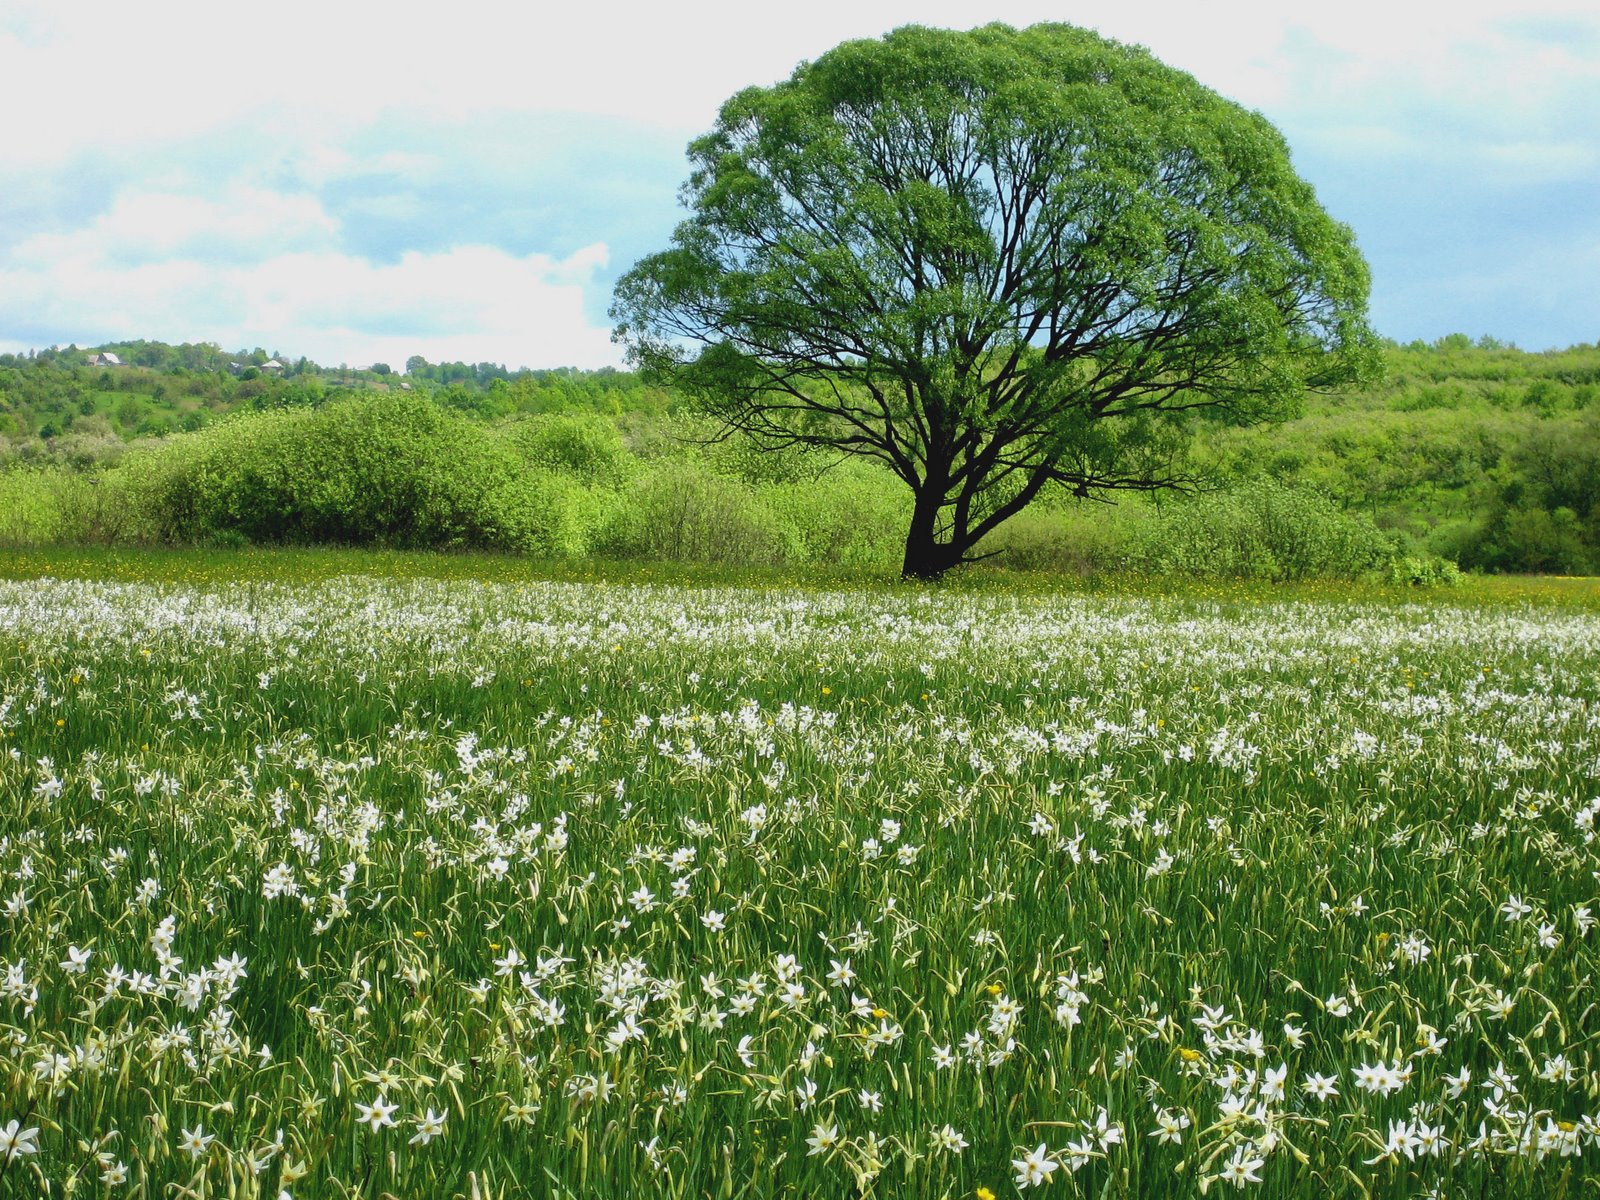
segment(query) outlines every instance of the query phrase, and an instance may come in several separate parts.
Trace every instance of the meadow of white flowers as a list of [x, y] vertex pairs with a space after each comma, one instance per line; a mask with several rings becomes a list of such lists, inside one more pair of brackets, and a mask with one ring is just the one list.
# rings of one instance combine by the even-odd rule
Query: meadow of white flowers
[[834, 593], [345, 579], [316, 585], [163, 586], [47, 581], [0, 583], [0, 1195], [191, 1197], [1028, 1196], [1594, 1196], [1600, 1173], [1600, 846], [1600, 620], [1508, 610], [880, 592]]

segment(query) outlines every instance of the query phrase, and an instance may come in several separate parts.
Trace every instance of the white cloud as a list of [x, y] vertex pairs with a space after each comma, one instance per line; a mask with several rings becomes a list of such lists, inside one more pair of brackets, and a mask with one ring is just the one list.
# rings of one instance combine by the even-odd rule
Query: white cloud
[[[280, 0], [270, 9], [200, 0], [6, 0], [0, 7], [0, 112], [19, 114], [0, 139], [0, 328], [59, 341], [115, 336], [213, 337], [339, 361], [429, 353], [421, 338], [455, 339], [447, 356], [548, 363], [616, 361], [596, 317], [606, 269], [566, 250], [583, 241], [636, 249], [615, 215], [598, 219], [552, 175], [532, 202], [524, 194], [539, 147], [496, 151], [520, 171], [481, 171], [484, 147], [449, 141], [464, 119], [531, 114], [596, 114], [639, 137], [678, 142], [710, 126], [720, 101], [747, 84], [772, 82], [846, 38], [876, 36], [907, 22], [963, 28], [986, 22], [1070, 21], [1149, 48], [1219, 91], [1264, 112], [1341, 179], [1377, 178], [1378, 161], [1410, 170], [1470, 162], [1442, 177], [1521, 189], [1596, 178], [1600, 155], [1600, 19], [1593, 0], [1457, 0], [1448, 7], [1379, 0], [1312, 6], [1272, 0], [888, 0], [815, 0], [798, 6], [733, 0], [614, 0], [604, 5], [503, 4], [502, 0], [458, 0], [447, 9], [363, 0]], [[454, 206], [437, 198], [464, 175], [483, 183], [483, 204]], [[498, 213], [528, 214], [495, 226], [515, 250], [472, 247]], [[1395, 214], [1425, 230], [1429, 213]], [[359, 245], [386, 261], [374, 266], [353, 252]], [[408, 246], [434, 250], [388, 262]], [[1462, 255], [1489, 254], [1481, 236]], [[387, 338], [417, 338], [402, 354]]]
[[[0, 111], [31, 113], [8, 131], [6, 154], [16, 160], [48, 161], [83, 145], [156, 143], [237, 126], [248, 117], [273, 139], [326, 142], [394, 107], [445, 116], [493, 110], [589, 112], [697, 129], [708, 124], [721, 100], [745, 84], [770, 82], [847, 37], [875, 36], [907, 21], [963, 27], [987, 21], [1075, 20], [1122, 39], [1141, 41], [1208, 82], [1251, 103], [1270, 102], [1295, 85], [1279, 52], [1286, 34], [1302, 29], [1329, 48], [1345, 50], [1378, 75], [1452, 73], [1453, 47], [1486, 39], [1485, 21], [1521, 11], [1509, 4], [1458, 3], [1444, 20], [1421, 6], [1363, 3], [1334, 7], [1249, 3], [1104, 5], [1014, 0], [980, 6], [968, 0], [823, 0], [802, 6], [702, 0], [698, 3], [510, 6], [490, 0], [459, 0], [447, 13], [406, 20], [406, 9], [319, 0], [283, 0], [274, 7], [274, 31], [263, 30], [258, 8], [177, 0], [139, 6], [90, 0], [64, 7], [53, 0], [13, 0], [10, 23], [34, 27], [30, 38], [0, 31]], [[1580, 2], [1543, 4], [1530, 11], [1582, 12]]]
[[195, 258], [199, 252], [232, 260], [333, 246], [338, 226], [313, 195], [286, 195], [242, 184], [233, 184], [217, 200], [184, 193], [127, 189], [118, 194], [110, 208], [86, 227], [65, 233], [38, 234], [13, 248], [10, 259], [25, 267], [41, 268], [66, 260], [84, 260], [104, 264], [141, 264], [175, 258]]
[[583, 311], [584, 290], [606, 263], [606, 247], [597, 243], [559, 261], [540, 254], [517, 257], [490, 246], [462, 246], [436, 254], [409, 253], [392, 265], [378, 265], [335, 251], [278, 254], [243, 266], [187, 259], [129, 267], [88, 255], [0, 270], [0, 327], [55, 319], [83, 333], [76, 339], [85, 344], [127, 337], [216, 341], [228, 349], [258, 345], [330, 364], [387, 361], [396, 366], [418, 352], [433, 360], [495, 361], [513, 366], [616, 365], [620, 357], [606, 330], [590, 324]]
[[306, 147], [293, 157], [292, 169], [295, 176], [309, 185], [319, 188], [332, 182], [375, 177], [388, 177], [413, 182], [427, 181], [436, 177], [447, 167], [436, 155], [391, 151], [360, 157], [334, 145], [314, 144]]
[[1565, 142], [1512, 142], [1485, 147], [1486, 156], [1494, 165], [1515, 176], [1525, 184], [1560, 183], [1594, 176], [1600, 165], [1600, 145]]
[[1566, 14], [1574, 30], [1588, 28], [1592, 39], [1561, 43], [1530, 35], [1525, 26], [1508, 19], [1518, 10], [1504, 4], [1468, 3], [1453, 7], [1446, 18], [1423, 6], [1389, 5], [1390, 11], [1340, 22], [1336, 8], [1306, 9], [1306, 18], [1290, 30], [1274, 59], [1284, 87], [1267, 113], [1283, 123], [1324, 132], [1371, 126], [1385, 129], [1392, 139], [1430, 145], [1435, 152], [1472, 153], [1486, 144], [1562, 141], [1577, 130], [1594, 144], [1594, 120], [1600, 116], [1600, 14], [1588, 0], [1580, 4], [1535, 4], [1525, 10], [1554, 20]]
[[43, 154], [73, 142], [158, 141], [233, 125], [248, 113], [285, 138], [327, 142], [385, 110], [401, 107], [443, 116], [495, 110], [596, 113], [695, 129], [707, 125], [720, 101], [745, 84], [771, 82], [845, 38], [875, 36], [910, 21], [963, 28], [996, 19], [1018, 24], [1065, 19], [1150, 46], [1158, 54], [1250, 104], [1294, 95], [1305, 64], [1283, 50], [1297, 36], [1344, 57], [1340, 75], [1351, 82], [1401, 82], [1450, 89], [1463, 106], [1481, 95], [1524, 100], [1553, 76], [1594, 70], [1594, 48], [1527, 37], [1528, 22], [1541, 17], [1595, 26], [1593, 0], [1456, 0], [1445, 13], [1431, 5], [1355, 0], [1339, 5], [1285, 5], [1279, 0], [1215, 0], [1209, 3], [1137, 0], [1112, 7], [1076, 0], [820, 0], [804, 5], [752, 5], [745, 0], [510, 6], [495, 0], [459, 0], [446, 11], [391, 4], [280, 0], [265, 28], [258, 7], [185, 0], [132, 5], [116, 0], [11, 0], [0, 23], [0, 111], [31, 113], [8, 132], [9, 154]]

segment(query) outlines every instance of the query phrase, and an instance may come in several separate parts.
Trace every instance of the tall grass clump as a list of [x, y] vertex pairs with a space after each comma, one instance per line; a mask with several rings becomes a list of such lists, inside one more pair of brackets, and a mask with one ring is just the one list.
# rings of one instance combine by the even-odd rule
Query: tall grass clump
[[790, 529], [797, 561], [867, 570], [896, 568], [900, 564], [911, 507], [909, 493], [900, 482], [882, 470], [849, 460], [807, 477], [775, 483], [763, 490], [768, 505]]
[[58, 463], [0, 470], [0, 545], [17, 547], [56, 544], [107, 544], [130, 539], [138, 527], [138, 514], [131, 505], [126, 476], [114, 470], [100, 475]]
[[1075, 575], [1089, 575], [1119, 571], [1126, 566], [1131, 547], [1143, 536], [1154, 514], [1146, 505], [1136, 502], [1121, 504], [1067, 501], [1053, 498], [1034, 504], [1000, 526], [981, 544], [980, 553], [993, 555], [993, 563], [1012, 569]]
[[14, 467], [0, 472], [0, 543], [9, 546], [31, 546], [55, 541], [58, 527], [56, 493], [62, 477], [69, 473], [59, 468], [44, 468]]

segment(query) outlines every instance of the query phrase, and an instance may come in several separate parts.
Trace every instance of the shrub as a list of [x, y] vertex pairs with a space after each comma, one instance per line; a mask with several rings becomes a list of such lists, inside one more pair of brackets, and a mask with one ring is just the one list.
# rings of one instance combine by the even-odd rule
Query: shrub
[[421, 397], [379, 393], [354, 397], [313, 410], [289, 409], [237, 416], [210, 429], [146, 451], [127, 468], [144, 481], [138, 488], [153, 536], [166, 541], [213, 542], [224, 536], [240, 536], [251, 542], [363, 544], [410, 548], [473, 548], [563, 554], [582, 552], [581, 496], [569, 484], [530, 468], [500, 439]]
[[1594, 563], [1577, 514], [1570, 508], [1558, 507], [1551, 511], [1536, 507], [1503, 507], [1462, 537], [1462, 561], [1467, 565], [1489, 571], [1570, 574], [1586, 573]]
[[798, 542], [747, 484], [709, 472], [692, 459], [683, 457], [665, 460], [636, 481], [624, 504], [618, 506], [597, 540], [596, 550], [617, 557], [740, 566], [778, 564], [798, 556]]
[[759, 488], [756, 493], [789, 530], [797, 560], [852, 568], [899, 567], [911, 508], [909, 494], [899, 482], [883, 472], [849, 461], [817, 478]]
[[1433, 555], [1398, 555], [1390, 565], [1390, 580], [1393, 584], [1417, 587], [1458, 586], [1466, 580], [1455, 562]]
[[1263, 479], [1223, 491], [1185, 498], [1151, 521], [1129, 555], [1128, 566], [1160, 573], [1280, 580], [1320, 577], [1354, 578], [1385, 567], [1395, 554], [1395, 543], [1365, 518], [1341, 509], [1320, 493]]
[[543, 470], [562, 473], [591, 485], [613, 487], [621, 486], [633, 473], [633, 461], [614, 422], [594, 414], [543, 414], [514, 422], [500, 430], [498, 436], [523, 460]]

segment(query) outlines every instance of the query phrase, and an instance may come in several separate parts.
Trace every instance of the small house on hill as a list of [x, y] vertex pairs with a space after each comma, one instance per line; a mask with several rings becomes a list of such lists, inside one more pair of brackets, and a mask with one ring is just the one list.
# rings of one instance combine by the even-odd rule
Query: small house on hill
[[121, 367], [125, 365], [115, 353], [109, 352], [99, 352], [89, 356], [88, 363], [91, 367]]
[[288, 369], [288, 364], [274, 358], [258, 365], [248, 361], [233, 361], [228, 364], [228, 369], [231, 374], [237, 376], [248, 370], [255, 369], [260, 373], [275, 376], [282, 376]]

